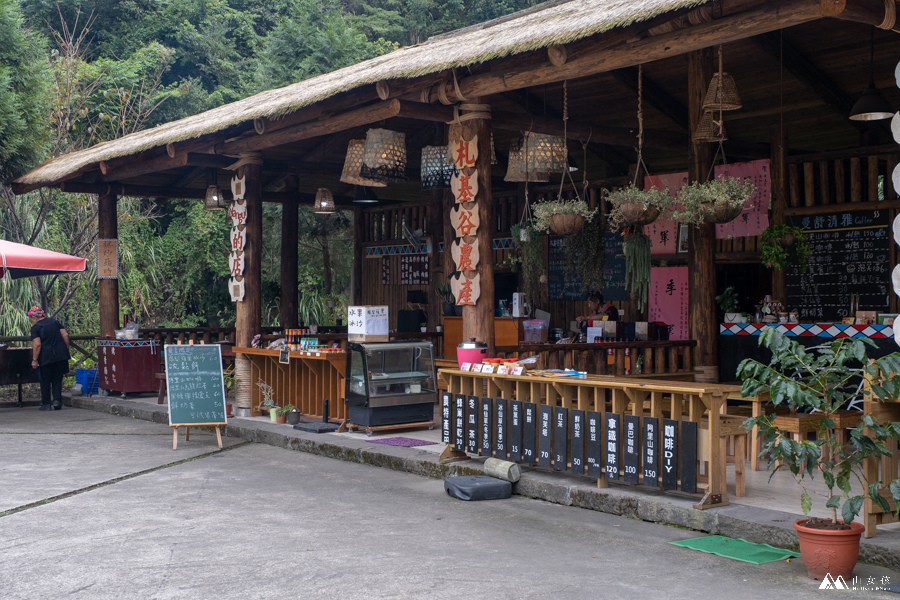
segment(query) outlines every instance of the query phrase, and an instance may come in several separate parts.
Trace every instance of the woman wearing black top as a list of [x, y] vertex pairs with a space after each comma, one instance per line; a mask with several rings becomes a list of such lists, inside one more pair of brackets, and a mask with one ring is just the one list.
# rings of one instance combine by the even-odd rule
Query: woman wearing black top
[[587, 297], [588, 314], [584, 316], [580, 316], [576, 317], [576, 321], [583, 326], [587, 320], [607, 320], [614, 321], [618, 320], [618, 310], [612, 303], [604, 302], [604, 298], [602, 294], [598, 292], [590, 292]]
[[52, 395], [52, 410], [60, 410], [62, 406], [62, 398], [61, 393], [63, 376], [68, 373], [70, 356], [69, 347], [69, 336], [65, 328], [57, 320], [50, 318], [39, 306], [33, 306], [27, 314], [32, 324], [30, 334], [32, 341], [33, 354], [32, 367], [38, 370], [41, 390], [41, 405], [39, 410], [51, 410], [51, 395]]

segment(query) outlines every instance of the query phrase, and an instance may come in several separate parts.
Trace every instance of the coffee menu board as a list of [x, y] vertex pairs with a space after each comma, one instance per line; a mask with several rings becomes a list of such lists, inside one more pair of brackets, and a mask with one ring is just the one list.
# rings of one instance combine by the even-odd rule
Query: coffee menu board
[[[566, 245], [564, 236], [550, 236], [549, 241], [548, 270], [549, 300], [584, 300], [588, 291], [581, 291], [582, 281], [580, 270], [579, 257], [575, 256], [574, 267], [574, 277], [566, 278]], [[628, 299], [625, 289], [625, 268], [623, 242], [622, 234], [617, 233], [605, 233], [606, 256], [605, 261], [605, 286], [602, 291], [606, 301], [620, 301]]]
[[887, 210], [865, 210], [814, 216], [794, 217], [789, 224], [801, 227], [806, 232], [811, 253], [807, 272], [803, 273], [796, 265], [785, 269], [787, 298], [785, 303], [789, 310], [797, 310], [801, 320], [831, 322], [850, 316], [851, 294], [859, 294], [859, 310], [872, 310], [883, 312], [888, 311], [891, 273], [890, 258], [890, 217]]

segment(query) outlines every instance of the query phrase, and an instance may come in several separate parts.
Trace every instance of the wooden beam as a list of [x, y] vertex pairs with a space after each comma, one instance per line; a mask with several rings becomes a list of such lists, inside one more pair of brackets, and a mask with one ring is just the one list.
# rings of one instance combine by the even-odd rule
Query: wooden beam
[[118, 181], [146, 174], [182, 167], [187, 165], [188, 155], [179, 156], [174, 159], [165, 154], [146, 160], [136, 160], [116, 168], [108, 168], [104, 172], [101, 163], [101, 171], [103, 174], [99, 181], [105, 182]]
[[[635, 147], [637, 143], [637, 128], [612, 127], [579, 123], [574, 123], [570, 120], [566, 128], [568, 138], [584, 142], [590, 140], [609, 145], [629, 147]], [[564, 127], [561, 119], [554, 119], [546, 117], [523, 114], [501, 113], [492, 114], [492, 128], [519, 131], [529, 131], [559, 136], [564, 135]], [[652, 148], [683, 151], [688, 143], [688, 137], [681, 133], [645, 129], [645, 147]]]
[[[682, 131], [688, 131], [688, 108], [675, 98], [645, 74], [642, 76], [643, 100], [679, 127]], [[633, 66], [613, 71], [612, 75], [636, 94], [638, 90], [638, 69]]]
[[[120, 196], [170, 198], [190, 199], [205, 199], [206, 188], [185, 188], [163, 187], [132, 185], [124, 185], [119, 183], [99, 184], [66, 181], [49, 187], [58, 187], [63, 193], [79, 193], [98, 194], [113, 193]], [[287, 193], [277, 192], [264, 192], [263, 201], [270, 203], [280, 203], [291, 200], [293, 196]], [[227, 200], [231, 199], [230, 190], [222, 189], [223, 197]], [[309, 204], [312, 200], [310, 195]]]
[[[856, 22], [878, 27], [886, 22], [894, 23], [896, 19], [896, 6], [895, 2], [890, 2], [890, 9], [884, 0], [820, 0], [820, 7], [823, 15], [843, 20]], [[887, 13], [889, 9], [893, 14]]]

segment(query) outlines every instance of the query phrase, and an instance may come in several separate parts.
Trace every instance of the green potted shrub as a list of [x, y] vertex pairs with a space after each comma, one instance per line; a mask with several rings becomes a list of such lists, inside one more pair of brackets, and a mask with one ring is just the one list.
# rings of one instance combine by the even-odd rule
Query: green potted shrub
[[807, 271], [808, 262], [811, 252], [808, 245], [808, 239], [805, 233], [801, 228], [784, 224], [775, 224], [770, 226], [760, 234], [760, 242], [761, 260], [764, 265], [773, 269], [781, 269], [795, 261], [803, 272]]
[[288, 413], [287, 407], [282, 407], [278, 406], [274, 409], [275, 417], [275, 423], [282, 424], [286, 423], [287, 415], [287, 411]]
[[538, 203], [534, 205], [534, 227], [539, 231], [545, 232], [549, 231], [556, 235], [571, 235], [580, 230], [588, 220], [592, 219], [597, 209], [592, 210], [584, 200], [578, 199], [567, 200], [560, 198], [555, 200]]
[[[772, 357], [768, 365], [748, 358], [740, 363], [737, 373], [742, 380], [742, 395], [746, 397], [769, 392], [772, 404], [798, 412], [819, 411], [820, 416], [816, 440], [793, 440], [791, 433], [779, 427], [775, 413], [748, 419], [743, 426], [749, 431], [756, 426], [773, 473], [787, 469], [801, 488], [800, 505], [804, 516], [809, 513], [815, 491], [805, 484], [819, 472], [827, 487], [824, 505], [831, 513], [830, 518], [809, 518], [798, 520], [794, 525], [800, 539], [800, 550], [810, 576], [819, 580], [827, 574], [849, 580], [858, 557], [859, 539], [864, 527], [853, 519], [860, 513], [865, 499], [869, 498], [890, 513], [888, 502], [879, 492], [885, 484], [896, 506], [900, 506], [900, 479], [890, 482], [866, 481], [862, 462], [869, 457], [891, 456], [884, 442], [900, 438], [900, 423], [877, 423], [868, 415], [863, 415], [860, 425], [851, 431], [850, 442], [845, 445], [837, 443], [834, 418], [838, 410], [857, 394], [864, 380], [870, 383], [864, 388], [869, 401], [896, 401], [900, 392], [900, 353], [869, 361], [866, 346], [876, 347], [869, 338], [841, 338], [814, 348], [808, 348], [781, 334], [774, 326], [763, 329], [758, 343], [771, 351]], [[833, 546], [824, 551], [817, 545], [821, 537], [829, 541], [846, 540], [839, 546]]]
[[744, 209], [745, 204], [756, 190], [749, 178], [741, 180], [727, 176], [723, 176], [703, 183], [693, 182], [681, 188], [677, 195], [677, 200], [683, 207], [673, 213], [673, 219], [683, 223], [698, 225], [702, 223], [712, 223], [721, 224], [730, 222], [739, 216]]
[[642, 190], [632, 184], [626, 187], [614, 191], [604, 190], [604, 194], [612, 206], [608, 218], [610, 227], [617, 229], [639, 227], [653, 223], [659, 216], [667, 211], [672, 204], [672, 200], [667, 189], [661, 190], [655, 187], [648, 190]]
[[722, 293], [715, 297], [715, 301], [725, 315], [725, 322], [730, 323], [740, 322], [742, 318], [742, 313], [738, 312], [738, 298], [736, 290], [733, 286], [728, 286]]
[[444, 281], [439, 284], [437, 288], [437, 292], [442, 304], [442, 311], [444, 316], [453, 316], [455, 313], [455, 298], [450, 285], [449, 281]]

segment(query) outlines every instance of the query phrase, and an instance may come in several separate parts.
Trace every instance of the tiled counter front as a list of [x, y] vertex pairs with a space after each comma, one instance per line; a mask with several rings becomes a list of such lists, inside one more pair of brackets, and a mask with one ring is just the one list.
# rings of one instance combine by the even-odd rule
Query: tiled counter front
[[835, 323], [803, 324], [776, 324], [754, 323], [721, 323], [720, 328], [720, 334], [730, 336], [748, 336], [759, 335], [765, 327], [775, 327], [783, 334], [788, 337], [819, 337], [836, 338], [847, 337], [880, 339], [893, 337], [892, 327], [887, 325], [854, 325]]

